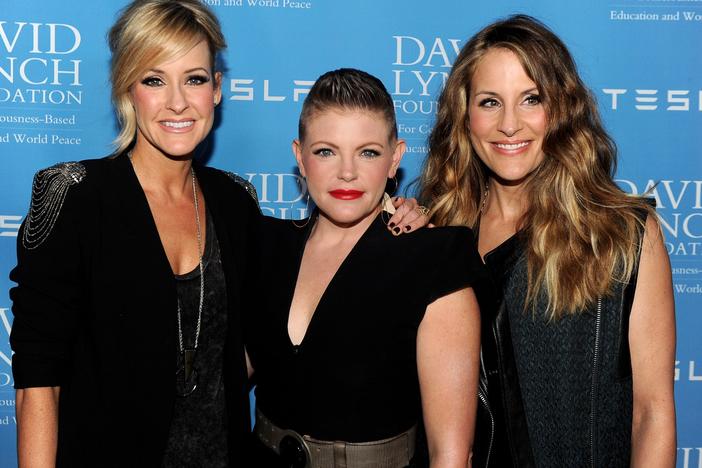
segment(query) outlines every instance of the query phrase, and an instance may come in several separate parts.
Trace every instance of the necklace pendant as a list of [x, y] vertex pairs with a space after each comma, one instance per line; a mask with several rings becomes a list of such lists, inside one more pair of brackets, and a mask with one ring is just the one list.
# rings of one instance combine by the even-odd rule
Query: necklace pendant
[[185, 378], [186, 381], [190, 381], [193, 372], [193, 368], [194, 360], [196, 349], [194, 348], [185, 348], [183, 351], [183, 359]]
[[176, 372], [176, 394], [182, 397], [186, 397], [193, 393], [196, 389], [198, 384], [198, 373], [194, 366], [194, 361], [196, 349], [194, 348], [185, 348], [182, 352], [182, 364]]

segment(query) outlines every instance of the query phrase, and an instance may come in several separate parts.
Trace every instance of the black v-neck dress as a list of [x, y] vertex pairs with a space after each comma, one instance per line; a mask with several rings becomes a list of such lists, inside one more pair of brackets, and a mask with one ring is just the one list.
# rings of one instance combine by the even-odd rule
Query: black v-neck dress
[[287, 331], [288, 316], [304, 248], [311, 224], [300, 230], [289, 221], [267, 218], [263, 223], [261, 260], [250, 292], [254, 300], [244, 313], [246, 346], [255, 370], [257, 407], [279, 427], [292, 429], [318, 439], [358, 442], [382, 439], [396, 435], [411, 428], [421, 417], [420, 395], [416, 362], [416, 335], [427, 306], [440, 297], [470, 285], [475, 271], [480, 265], [470, 229], [461, 227], [433, 228], [395, 237], [389, 232], [379, 214], [340, 266], [321, 298], [301, 344], [293, 346]]

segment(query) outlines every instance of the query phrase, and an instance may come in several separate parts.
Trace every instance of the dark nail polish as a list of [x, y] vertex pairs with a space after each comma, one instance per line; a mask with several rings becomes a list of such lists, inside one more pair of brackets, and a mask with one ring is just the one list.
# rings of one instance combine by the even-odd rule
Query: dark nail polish
[[391, 230], [396, 234], [400, 234], [401, 230], [399, 227], [396, 227]]
[[391, 229], [395, 227], [395, 223], [393, 222], [391, 222], [388, 224]]
[[407, 225], [406, 227], [405, 225], [405, 231], [408, 232], [411, 230], [411, 226]]

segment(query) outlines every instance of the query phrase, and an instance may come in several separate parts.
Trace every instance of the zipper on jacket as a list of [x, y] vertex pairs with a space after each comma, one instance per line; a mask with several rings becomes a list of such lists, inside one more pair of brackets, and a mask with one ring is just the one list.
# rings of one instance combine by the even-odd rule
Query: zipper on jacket
[[478, 398], [485, 408], [489, 416], [491, 429], [486, 459], [485, 460], [485, 467], [489, 467], [489, 461], [491, 454], [494, 437], [495, 427], [495, 423], [493, 414], [491, 410], [487, 396], [488, 394], [488, 382], [483, 359], [482, 350], [480, 354], [481, 366], [481, 371], [482, 377], [479, 381]]
[[593, 358], [592, 383], [591, 394], [590, 446], [591, 452], [590, 456], [591, 460], [591, 467], [595, 468], [595, 428], [596, 424], [595, 403], [595, 392], [598, 382], [598, 369], [599, 347], [601, 323], [602, 299], [598, 297], [596, 313], [596, 325], [595, 342]]

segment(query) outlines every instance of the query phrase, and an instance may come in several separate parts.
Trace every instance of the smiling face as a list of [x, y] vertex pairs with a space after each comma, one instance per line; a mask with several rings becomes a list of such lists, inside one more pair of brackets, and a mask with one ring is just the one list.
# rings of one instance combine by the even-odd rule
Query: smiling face
[[493, 178], [504, 185], [520, 185], [539, 166], [544, 156], [542, 148], [547, 126], [547, 117], [536, 85], [527, 75], [517, 56], [507, 49], [496, 48], [487, 52], [479, 61], [472, 79], [469, 100], [469, 126], [471, 143], [482, 162], [491, 170]]
[[202, 40], [185, 54], [175, 59], [157, 65], [145, 71], [140, 79], [131, 87], [130, 97], [135, 110], [137, 122], [137, 134], [135, 151], [158, 151], [167, 156], [177, 158], [191, 155], [195, 148], [207, 135], [212, 128], [214, 117], [214, 109], [221, 99], [220, 76], [212, 73], [211, 55], [206, 42]]
[[392, 137], [387, 120], [381, 112], [352, 109], [332, 108], [316, 112], [307, 120], [304, 141], [293, 141], [293, 148], [301, 174], [306, 177], [309, 193], [319, 210], [320, 214], [339, 226], [350, 226], [377, 215], [387, 179], [394, 176], [405, 148], [405, 142]]

